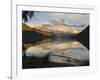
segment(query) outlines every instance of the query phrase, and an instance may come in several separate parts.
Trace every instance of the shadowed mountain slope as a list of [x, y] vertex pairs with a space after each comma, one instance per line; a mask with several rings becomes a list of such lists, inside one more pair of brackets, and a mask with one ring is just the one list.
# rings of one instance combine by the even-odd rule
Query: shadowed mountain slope
[[88, 27], [82, 31], [82, 32], [75, 36], [75, 40], [76, 39], [89, 49], [89, 24]]

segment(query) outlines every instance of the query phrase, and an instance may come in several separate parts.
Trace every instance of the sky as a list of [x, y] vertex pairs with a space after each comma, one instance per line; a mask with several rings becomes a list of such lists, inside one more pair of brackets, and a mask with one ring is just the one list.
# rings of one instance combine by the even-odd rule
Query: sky
[[88, 25], [89, 23], [89, 14], [87, 13], [71, 13], [63, 12], [65, 13], [61, 12], [63, 13], [59, 12], [46, 12], [40, 11], [36, 11], [35, 10], [34, 15], [30, 20], [28, 17], [28, 22], [32, 24], [54, 24], [55, 23], [62, 24], [62, 23], [70, 25]]

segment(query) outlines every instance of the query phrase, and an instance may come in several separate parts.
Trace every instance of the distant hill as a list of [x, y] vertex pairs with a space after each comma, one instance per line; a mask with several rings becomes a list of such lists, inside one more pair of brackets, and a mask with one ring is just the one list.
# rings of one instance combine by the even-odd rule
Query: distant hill
[[21, 42], [26, 43], [34, 43], [42, 40], [46, 38], [46, 39], [50, 37], [51, 34], [46, 32], [43, 32], [34, 28], [30, 28], [30, 27], [23, 23], [22, 24], [22, 39], [23, 41]]
[[49, 32], [43, 31], [39, 29], [29, 27], [27, 24], [23, 23], [22, 24], [22, 31], [34, 31], [38, 33], [42, 33], [40, 34], [47, 36], [51, 36], [51, 34]]
[[24, 23], [22, 23], [22, 31], [31, 31], [33, 29], [31, 28]]

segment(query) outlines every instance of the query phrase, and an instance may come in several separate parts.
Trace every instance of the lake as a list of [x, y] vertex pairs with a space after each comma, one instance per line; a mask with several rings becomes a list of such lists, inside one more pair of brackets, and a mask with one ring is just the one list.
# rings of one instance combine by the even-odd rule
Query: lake
[[61, 36], [61, 34], [58, 34], [58, 36], [54, 36], [53, 34], [52, 38], [44, 39], [40, 41], [40, 40], [34, 43], [33, 42], [31, 43], [26, 43], [22, 46], [24, 47], [22, 54], [23, 52], [23, 59], [22, 57], [23, 63], [23, 69], [30, 68], [41, 68], [56, 67], [61, 67], [76, 66], [89, 66], [89, 51], [83, 44], [76, 40], [72, 39], [70, 39], [72, 38], [65, 35]]

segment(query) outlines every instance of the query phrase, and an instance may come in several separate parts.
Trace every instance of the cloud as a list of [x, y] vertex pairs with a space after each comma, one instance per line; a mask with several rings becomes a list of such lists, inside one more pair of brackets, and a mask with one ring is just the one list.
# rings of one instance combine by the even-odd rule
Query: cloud
[[35, 23], [43, 24], [42, 23], [44, 22], [54, 24], [55, 22], [61, 24], [63, 23], [73, 25], [79, 25], [84, 24], [88, 25], [89, 23], [89, 14], [75, 13], [69, 13], [65, 12], [67, 13], [63, 12], [65, 13], [50, 12], [35, 12], [34, 14], [35, 16], [29, 21], [34, 24]]

